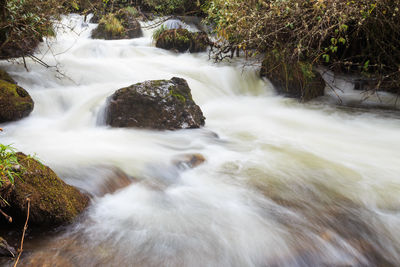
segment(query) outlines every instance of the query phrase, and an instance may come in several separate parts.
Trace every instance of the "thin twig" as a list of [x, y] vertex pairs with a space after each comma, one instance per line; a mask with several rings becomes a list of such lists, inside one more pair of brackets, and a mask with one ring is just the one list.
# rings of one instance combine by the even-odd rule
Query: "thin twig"
[[28, 73], [29, 71], [29, 70], [26, 63], [25, 57], [23, 54], [22, 59], [23, 57], [24, 68], [25, 68]]
[[332, 90], [339, 100], [339, 103], [342, 104], [343, 102], [341, 98], [331, 84], [327, 83], [325, 84]]
[[21, 237], [21, 242], [19, 250], [19, 253], [17, 258], [13, 267], [16, 267], [17, 265], [23, 250], [23, 245], [26, 229], [27, 231], [27, 226], [29, 218], [30, 210], [30, 198], [28, 198], [26, 199], [27, 203], [27, 215], [25, 224], [23, 230], [22, 239]]

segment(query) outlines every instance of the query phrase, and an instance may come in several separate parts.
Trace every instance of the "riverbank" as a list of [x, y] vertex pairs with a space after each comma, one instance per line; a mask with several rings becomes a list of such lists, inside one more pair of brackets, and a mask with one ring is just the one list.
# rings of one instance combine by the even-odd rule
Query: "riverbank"
[[[92, 193], [97, 192], [104, 177], [98, 165], [116, 166], [138, 181], [114, 193], [95, 197], [84, 218], [60, 233], [27, 251], [21, 263], [27, 266], [35, 259], [65, 263], [69, 261], [79, 266], [157, 266], [161, 265], [210, 266], [253, 266], [278, 264], [303, 266], [318, 265], [396, 264], [400, 262], [398, 250], [400, 237], [397, 233], [400, 182], [398, 178], [399, 168], [397, 161], [399, 121], [398, 111], [376, 112], [356, 112], [317, 102], [301, 104], [294, 100], [277, 96], [269, 83], [259, 78], [257, 68], [241, 69], [242, 62], [215, 64], [208, 60], [208, 53], [179, 54], [154, 47], [151, 30], [145, 29], [142, 38], [123, 40], [92, 40], [89, 35], [95, 24], [84, 25], [82, 16], [72, 15], [65, 20], [74, 25], [75, 32], [60, 33], [56, 40], [51, 40], [56, 59], [49, 53], [45, 55], [46, 62], [58, 65], [67, 78], [60, 79], [54, 69], [46, 69], [28, 60], [29, 73], [23, 66], [4, 61], [0, 64], [20, 85], [28, 90], [35, 103], [35, 108], [29, 117], [17, 122], [2, 124], [1, 143], [14, 143], [19, 150], [36, 155], [48, 165], [66, 182]], [[208, 119], [204, 128], [174, 131], [160, 131], [110, 128], [99, 123], [105, 101], [115, 90], [144, 80], [169, 79], [175, 76], [182, 77], [188, 82], [194, 99]], [[177, 155], [199, 153], [207, 160], [195, 169], [180, 169], [173, 163]], [[40, 46], [38, 50], [45, 54], [47, 46]]]

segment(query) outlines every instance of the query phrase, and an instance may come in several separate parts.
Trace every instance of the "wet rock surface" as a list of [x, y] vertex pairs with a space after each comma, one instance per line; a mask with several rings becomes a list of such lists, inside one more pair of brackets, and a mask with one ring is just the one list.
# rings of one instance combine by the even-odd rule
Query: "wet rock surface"
[[126, 187], [135, 182], [137, 182], [137, 179], [127, 174], [122, 170], [114, 166], [104, 165], [94, 165], [92, 166], [81, 166], [77, 168], [71, 170], [71, 169], [64, 173], [59, 173], [60, 177], [70, 184], [79, 188], [93, 196], [100, 197], [106, 194], [111, 194], [121, 189]]
[[202, 154], [196, 153], [194, 154], [186, 154], [180, 155], [174, 158], [172, 162], [177, 168], [183, 170], [197, 167], [202, 164], [206, 161], [206, 159]]
[[205, 119], [199, 106], [193, 101], [190, 88], [184, 79], [174, 77], [170, 80], [158, 80], [139, 83], [117, 90], [113, 95], [109, 97], [106, 110], [106, 124], [115, 127], [130, 127], [147, 128], [163, 130], [171, 130], [193, 128], [198, 128], [204, 125]]

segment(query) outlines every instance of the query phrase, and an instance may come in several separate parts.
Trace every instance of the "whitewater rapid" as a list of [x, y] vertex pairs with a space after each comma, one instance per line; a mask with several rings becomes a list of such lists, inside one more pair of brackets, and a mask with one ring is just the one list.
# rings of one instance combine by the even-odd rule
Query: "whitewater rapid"
[[[0, 125], [5, 130], [0, 136], [1, 143], [10, 144], [27, 154], [34, 154], [67, 182], [93, 194], [104, 179], [101, 168], [118, 168], [139, 181], [112, 194], [94, 197], [91, 205], [81, 220], [58, 237], [67, 244], [52, 250], [51, 255], [62, 255], [78, 266], [309, 266], [332, 265], [361, 266], [383, 263], [390, 265], [400, 264], [400, 142], [398, 136], [400, 129], [400, 117], [397, 111], [345, 109], [323, 102], [303, 103], [277, 96], [269, 83], [260, 79], [256, 68], [242, 68], [240, 62], [216, 64], [208, 60], [208, 53], [180, 54], [155, 48], [151, 39], [152, 29], [145, 29], [143, 38], [111, 41], [90, 39], [90, 32], [96, 25], [83, 23], [82, 16], [72, 15], [63, 21], [73, 29], [60, 30], [57, 37], [40, 46], [37, 56], [55, 68], [46, 69], [28, 59], [29, 72], [25, 71], [23, 65], [2, 61], [0, 65], [32, 96], [36, 106], [30, 116], [20, 121]], [[169, 79], [175, 76], [186, 79], [192, 91], [193, 98], [203, 111], [207, 121], [204, 128], [195, 130], [157, 131], [138, 129], [115, 129], [100, 124], [106, 98], [119, 88], [147, 80]], [[201, 153], [207, 161], [196, 168], [182, 171], [172, 163], [178, 155]], [[37, 254], [50, 249], [55, 244], [51, 242], [35, 249]]]

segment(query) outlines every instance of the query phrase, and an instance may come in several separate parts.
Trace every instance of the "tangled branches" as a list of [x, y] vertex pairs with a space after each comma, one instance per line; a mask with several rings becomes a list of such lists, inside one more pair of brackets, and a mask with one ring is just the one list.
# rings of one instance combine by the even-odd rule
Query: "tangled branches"
[[398, 43], [400, 36], [400, 0], [361, 0], [357, 1], [337, 0], [287, 0], [283, 1], [271, 0], [233, 0], [229, 1], [211, 0], [207, 8], [210, 20], [216, 24], [216, 32], [221, 41], [228, 42], [230, 47], [237, 47], [243, 50], [253, 50], [263, 52], [277, 51], [284, 56], [286, 62], [295, 62], [306, 60], [316, 65], [324, 65], [334, 70], [344, 72], [357, 72], [380, 81], [379, 86], [388, 89], [400, 87], [400, 47]]
[[31, 53], [43, 36], [51, 36], [55, 34], [52, 26], [54, 19], [60, 16], [64, 1], [50, 0], [43, 1], [35, 0], [2, 0], [0, 4], [0, 58], [4, 59], [9, 58], [22, 56]]

